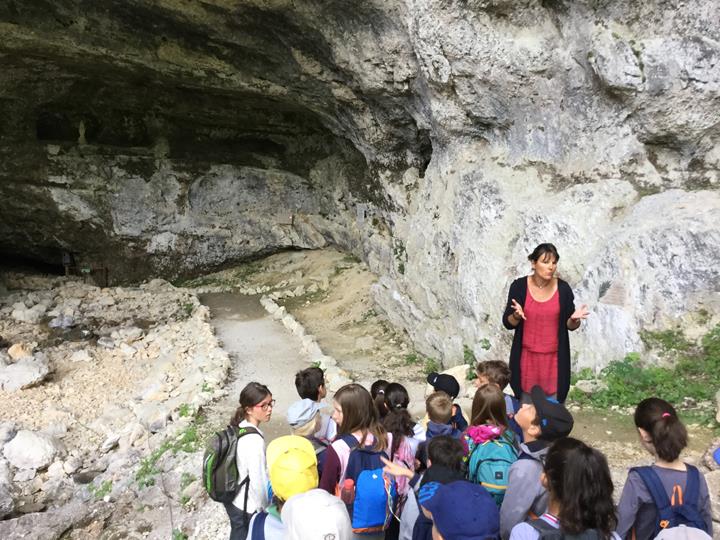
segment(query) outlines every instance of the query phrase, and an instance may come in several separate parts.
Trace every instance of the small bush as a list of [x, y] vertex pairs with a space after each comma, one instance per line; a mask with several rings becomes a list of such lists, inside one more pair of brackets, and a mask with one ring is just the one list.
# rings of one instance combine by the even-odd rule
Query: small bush
[[[645, 398], [656, 396], [668, 401], [681, 410], [685, 401], [710, 403], [710, 407], [700, 408], [684, 407], [685, 416], [706, 424], [714, 424], [714, 395], [720, 385], [720, 324], [704, 336], [699, 347], [687, 341], [683, 334], [675, 330], [643, 334], [644, 343], [677, 358], [672, 368], [644, 364], [639, 353], [629, 353], [624, 359], [611, 362], [597, 377], [607, 383], [607, 388], [588, 395], [574, 389], [569, 396], [573, 401], [602, 408], [616, 406], [622, 408], [632, 408]], [[584, 370], [574, 376], [575, 381], [588, 378], [595, 378], [589, 370]]]
[[432, 358], [426, 358], [423, 372], [427, 375], [434, 372], [437, 372], [441, 369], [436, 359]]

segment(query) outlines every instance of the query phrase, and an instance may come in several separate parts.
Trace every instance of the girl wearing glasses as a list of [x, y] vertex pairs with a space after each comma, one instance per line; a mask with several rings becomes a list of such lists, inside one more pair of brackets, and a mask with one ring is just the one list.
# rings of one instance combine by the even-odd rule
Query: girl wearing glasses
[[247, 480], [241, 486], [234, 500], [225, 504], [231, 526], [230, 540], [246, 540], [249, 523], [253, 514], [268, 506], [268, 476], [266, 466], [265, 447], [263, 435], [259, 429], [259, 425], [270, 420], [275, 402], [269, 389], [265, 385], [252, 381], [240, 392], [239, 406], [229, 423], [238, 429], [239, 438], [237, 443], [236, 456], [239, 478]]

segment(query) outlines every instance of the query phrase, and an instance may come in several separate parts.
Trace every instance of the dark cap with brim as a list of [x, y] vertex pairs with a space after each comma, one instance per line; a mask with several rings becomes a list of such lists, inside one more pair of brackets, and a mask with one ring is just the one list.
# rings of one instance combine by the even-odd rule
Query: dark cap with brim
[[428, 375], [427, 380], [428, 384], [432, 385], [436, 391], [442, 391], [448, 394], [453, 400], [460, 394], [460, 386], [456, 378], [449, 374], [433, 372]]
[[536, 385], [531, 390], [530, 395], [540, 421], [541, 434], [540, 439], [547, 441], [553, 441], [569, 435], [573, 428], [574, 422], [573, 417], [563, 405], [554, 399], [548, 397], [540, 386]]

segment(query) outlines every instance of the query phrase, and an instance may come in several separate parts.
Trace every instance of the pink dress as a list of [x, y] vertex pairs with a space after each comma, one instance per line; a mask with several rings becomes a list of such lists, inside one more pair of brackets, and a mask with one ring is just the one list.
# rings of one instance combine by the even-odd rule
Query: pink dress
[[528, 291], [523, 309], [526, 317], [523, 326], [522, 350], [520, 359], [521, 385], [523, 391], [529, 393], [534, 384], [542, 387], [547, 395], [557, 394], [558, 361], [558, 334], [560, 311], [559, 293], [557, 289], [551, 298], [543, 302], [537, 302]]

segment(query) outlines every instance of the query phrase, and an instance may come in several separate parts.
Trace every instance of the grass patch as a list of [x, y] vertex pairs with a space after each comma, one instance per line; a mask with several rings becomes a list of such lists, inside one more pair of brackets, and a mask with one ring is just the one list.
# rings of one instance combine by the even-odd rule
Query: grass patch
[[192, 415], [192, 410], [190, 405], [186, 403], [182, 403], [178, 408], [178, 413], [180, 417], [187, 417]]
[[417, 353], [409, 353], [404, 356], [405, 365], [416, 365], [420, 363], [420, 359]]
[[440, 371], [440, 366], [436, 359], [432, 358], [426, 358], [425, 361], [423, 371], [425, 375], [429, 375], [431, 373]]
[[161, 471], [158, 463], [167, 451], [177, 454], [179, 452], [192, 453], [200, 449], [202, 442], [199, 428], [204, 422], [204, 417], [196, 416], [193, 422], [187, 427], [174, 439], [163, 442], [160, 446], [141, 461], [138, 469], [135, 475], [135, 479], [140, 489], [155, 485], [155, 478]]
[[93, 495], [96, 500], [102, 499], [109, 494], [112, 490], [113, 484], [111, 480], [106, 480], [98, 485], [94, 484], [90, 484], [88, 487], [90, 494]]
[[[688, 420], [717, 427], [714, 417], [714, 394], [720, 386], [720, 324], [704, 335], [699, 346], [689, 342], [679, 330], [643, 333], [643, 341], [651, 348], [675, 362], [670, 368], [646, 364], [638, 353], [631, 353], [621, 360], [612, 362], [596, 377], [607, 384], [607, 388], [588, 395], [574, 388], [569, 397], [575, 402], [601, 408], [616, 406], [622, 408], [633, 408], [644, 398], [656, 396], [668, 401], [681, 410]], [[584, 370], [575, 376], [575, 380], [594, 378], [590, 370]], [[708, 405], [698, 407], [703, 402]]]
[[181, 529], [173, 529], [172, 534], [172, 540], [188, 540], [188, 535], [180, 530]]

